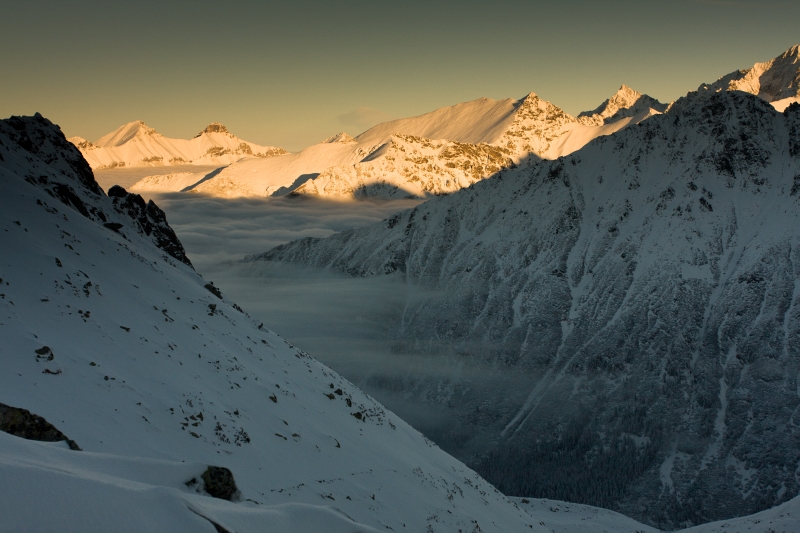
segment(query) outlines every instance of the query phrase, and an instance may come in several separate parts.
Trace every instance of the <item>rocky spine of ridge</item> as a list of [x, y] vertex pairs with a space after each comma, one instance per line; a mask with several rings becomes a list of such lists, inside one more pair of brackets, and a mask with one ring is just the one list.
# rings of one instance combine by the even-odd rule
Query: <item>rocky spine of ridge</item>
[[151, 201], [146, 204], [140, 195], [128, 193], [120, 187], [113, 188], [113, 197], [106, 196], [95, 180], [91, 169], [77, 148], [65, 138], [60, 129], [38, 114], [33, 117], [12, 117], [0, 122], [0, 145], [4, 140], [25, 150], [30, 160], [28, 169], [17, 164], [13, 167], [27, 182], [40, 188], [57, 201], [86, 218], [102, 224], [111, 231], [130, 236], [132, 232], [150, 240], [168, 255], [187, 265], [192, 266], [182, 245], [167, 221], [165, 213]]
[[[599, 138], [570, 156], [522, 168], [404, 212], [371, 227], [339, 233], [325, 239], [302, 239], [275, 248], [256, 258], [321, 266], [360, 276], [399, 273], [411, 283], [430, 287], [437, 296], [415, 306], [395, 332], [398, 340], [428, 343], [530, 376], [527, 399], [457, 384], [453, 394], [465, 400], [452, 408], [453, 416], [470, 421], [457, 434], [483, 434], [497, 444], [466, 460], [505, 492], [583, 502], [611, 508], [665, 529], [752, 513], [787, 501], [800, 491], [795, 474], [800, 433], [793, 420], [800, 405], [797, 392], [800, 357], [800, 297], [796, 288], [800, 274], [800, 143], [800, 105], [792, 105], [782, 115], [761, 99], [738, 92], [691, 95], [676, 102], [668, 112], [611, 136]], [[419, 383], [421, 397], [436, 390], [438, 383]], [[458, 452], [458, 445], [442, 440], [440, 445]]]
[[533, 154], [542, 158], [555, 142], [564, 134], [564, 126], [575, 123], [576, 119], [565, 112], [557, 106], [538, 97], [535, 93], [531, 92], [517, 103], [512, 123], [503, 134], [501, 139], [494, 144], [512, 151], [518, 156]]
[[485, 144], [476, 145], [451, 141], [436, 141], [408, 135], [397, 135], [380, 150], [379, 156], [369, 156], [356, 165], [331, 167], [292, 191], [290, 196], [318, 196], [348, 198], [421, 198], [449, 194], [468, 186], [486, 177], [516, 166], [513, 152], [507, 148]]

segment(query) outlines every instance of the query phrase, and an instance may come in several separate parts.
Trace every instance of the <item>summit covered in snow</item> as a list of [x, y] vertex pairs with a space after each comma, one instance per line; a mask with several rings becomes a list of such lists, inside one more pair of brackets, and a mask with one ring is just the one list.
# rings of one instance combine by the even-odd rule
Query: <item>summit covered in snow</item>
[[715, 92], [736, 90], [753, 94], [772, 104], [778, 111], [782, 111], [792, 103], [800, 101], [800, 45], [795, 45], [779, 56], [769, 61], [757, 63], [751, 68], [736, 71], [722, 77], [714, 83], [701, 85], [698, 90]]

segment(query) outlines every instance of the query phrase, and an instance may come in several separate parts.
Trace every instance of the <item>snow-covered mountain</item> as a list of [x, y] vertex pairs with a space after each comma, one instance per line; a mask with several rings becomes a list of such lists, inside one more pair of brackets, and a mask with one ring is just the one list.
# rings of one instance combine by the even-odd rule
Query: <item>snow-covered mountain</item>
[[93, 169], [102, 169], [137, 166], [175, 165], [194, 164], [207, 165], [211, 164], [226, 165], [245, 157], [267, 158], [288, 153], [281, 148], [260, 146], [240, 139], [228, 131], [226, 127], [218, 123], [212, 123], [190, 140], [166, 138], [141, 121], [134, 121], [124, 125], [92, 143], [80, 137], [73, 137], [68, 139], [78, 147]]
[[[480, 477], [441, 450], [343, 378], [257, 323], [193, 270], [161, 210], [118, 187], [103, 194], [86, 162], [55, 126], [39, 115], [0, 121], [0, 426], [6, 427], [8, 409], [19, 408], [44, 418], [84, 451], [69, 450], [66, 444], [30, 442], [0, 432], [0, 511], [3, 530], [118, 531], [166, 530], [173, 531], [547, 531]], [[209, 465], [231, 469], [238, 490], [230, 502], [210, 497], [215, 477], [202, 477]]]
[[[648, 523], [669, 528], [756, 512], [790, 499], [800, 492], [797, 474], [800, 344], [800, 255], [800, 105], [789, 106], [783, 115], [762, 99], [740, 92], [700, 91], [675, 102], [667, 113], [594, 141], [572, 155], [508, 170], [445, 198], [438, 198], [370, 227], [343, 232], [324, 239], [305, 239], [280, 246], [254, 258], [328, 267], [358, 276], [393, 274], [437, 291], [434, 298], [410, 304], [395, 332], [398, 339], [453, 347], [452, 352], [528, 376], [529, 393], [518, 400], [506, 391], [470, 389], [469, 383], [429, 382], [419, 396], [444, 402], [455, 418], [465, 421], [459, 435], [488, 435], [493, 444], [467, 460], [507, 494], [556, 498], [610, 507]], [[436, 395], [437, 387], [450, 387], [448, 396]]]
[[800, 45], [795, 45], [779, 56], [767, 62], [757, 63], [752, 68], [736, 71], [724, 76], [712, 84], [702, 84], [698, 90], [714, 92], [735, 90], [753, 94], [773, 104], [776, 109], [781, 112], [792, 103], [800, 101]]
[[668, 104], [663, 104], [648, 95], [644, 95], [623, 84], [620, 89], [611, 97], [594, 110], [580, 113], [577, 118], [581, 123], [589, 125], [600, 125], [613, 123], [623, 118], [633, 117], [642, 114], [637, 123], [648, 116], [658, 113], [662, 113], [668, 108]]
[[[147, 177], [132, 188], [138, 191], [193, 191], [223, 197], [248, 196], [315, 195], [335, 198], [384, 197], [426, 197], [451, 193], [505, 169], [528, 157], [551, 159], [572, 152], [598, 136], [605, 135], [642, 120], [664, 108], [655, 100], [624, 87], [593, 115], [579, 119], [572, 117], [556, 106], [532, 93], [517, 101], [509, 99], [497, 101], [484, 98], [444, 108], [416, 117], [396, 120], [378, 125], [355, 138], [343, 133], [332, 137], [297, 154], [266, 160], [245, 160], [235, 163], [206, 179], [202, 176]], [[189, 182], [198, 184], [187, 189]]]

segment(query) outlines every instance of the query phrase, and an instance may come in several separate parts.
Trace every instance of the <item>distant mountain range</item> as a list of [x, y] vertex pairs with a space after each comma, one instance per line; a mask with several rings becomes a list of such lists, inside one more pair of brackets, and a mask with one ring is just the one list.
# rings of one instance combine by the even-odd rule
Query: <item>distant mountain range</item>
[[[451, 193], [525, 161], [556, 158], [573, 152], [599, 136], [608, 135], [665, 111], [669, 106], [624, 85], [596, 109], [572, 117], [552, 103], [542, 100], [532, 93], [519, 100], [495, 100], [484, 98], [438, 109], [426, 114], [379, 124], [354, 138], [343, 132], [298, 153], [275, 158], [254, 158], [233, 146], [228, 147], [230, 165], [211, 174], [187, 172], [146, 177], [131, 189], [141, 192], [193, 191], [220, 197], [310, 195], [343, 199], [372, 197], [423, 198]], [[798, 99], [797, 46], [775, 59], [725, 76], [700, 88], [705, 91], [738, 90], [754, 94], [771, 103], [780, 111]], [[95, 167], [102, 154], [82, 149]], [[102, 158], [105, 168], [115, 165], [115, 155]], [[281, 149], [264, 148], [261, 155], [281, 154]], [[165, 157], [161, 163], [167, 164], [173, 159]], [[134, 159], [142, 161], [148, 158], [138, 155]]]
[[725, 91], [740, 91], [752, 94], [771, 103], [778, 111], [782, 111], [792, 103], [800, 101], [800, 45], [795, 45], [779, 56], [767, 62], [757, 63], [751, 68], [737, 71], [722, 77], [712, 84], [704, 84], [697, 90], [714, 92]]
[[298, 153], [267, 159], [244, 158], [212, 175], [183, 173], [179, 175], [147, 177], [131, 188], [138, 192], [193, 191], [220, 197], [306, 195], [342, 198], [384, 197], [397, 198], [415, 197], [420, 198], [451, 193], [532, 157], [550, 159], [572, 152], [596, 137], [609, 134], [660, 112], [667, 107], [624, 86], [595, 112], [586, 113], [578, 120], [533, 93], [519, 100], [495, 100], [484, 98], [439, 109], [421, 116], [397, 120], [378, 125], [354, 138], [343, 132]]
[[141, 121], [134, 121], [124, 125], [94, 142], [78, 137], [67, 139], [79, 148], [84, 157], [94, 170], [99, 170], [126, 167], [194, 164], [207, 165], [226, 165], [244, 157], [266, 158], [288, 153], [281, 148], [260, 146], [240, 139], [229, 132], [223, 124], [212, 123], [190, 140], [166, 138]]
[[[300, 239], [250, 258], [326, 267], [358, 276], [394, 275], [435, 292], [428, 300], [410, 303], [395, 331], [397, 340], [424, 345], [435, 342], [441, 351], [529, 376], [527, 395], [517, 398], [508, 388], [476, 390], [468, 380], [454, 384], [432, 380], [404, 388], [434, 403], [442, 386], [454, 391], [441, 403], [461, 424], [433, 439], [469, 463], [507, 494], [545, 496], [609, 507], [661, 528], [671, 528], [759, 511], [792, 498], [800, 492], [797, 470], [800, 446], [800, 341], [800, 104], [791, 104], [781, 113], [771, 104], [797, 98], [798, 46], [777, 59], [701, 87], [638, 125], [594, 140], [568, 156], [509, 169], [447, 197], [434, 199], [369, 227], [342, 232], [325, 239]], [[620, 114], [613, 98], [586, 120]], [[470, 442], [492, 443], [476, 451]]]

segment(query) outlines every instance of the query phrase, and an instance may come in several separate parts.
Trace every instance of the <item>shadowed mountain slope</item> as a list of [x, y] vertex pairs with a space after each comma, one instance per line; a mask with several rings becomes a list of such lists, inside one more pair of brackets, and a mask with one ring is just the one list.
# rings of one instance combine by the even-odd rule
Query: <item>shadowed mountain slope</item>
[[303, 239], [273, 249], [255, 258], [323, 266], [362, 276], [394, 274], [443, 294], [408, 310], [395, 335], [408, 341], [446, 343], [467, 356], [529, 375], [529, 393], [521, 400], [494, 395], [447, 406], [466, 423], [465, 434], [488, 431], [495, 442], [469, 461], [508, 494], [549, 497], [610, 507], [649, 523], [669, 528], [755, 512], [780, 503], [799, 493], [796, 471], [800, 436], [796, 424], [800, 321], [800, 255], [800, 105], [791, 106], [782, 115], [762, 99], [742, 92], [703, 92], [678, 100], [667, 113], [595, 141], [570, 156], [504, 172], [450, 196], [431, 201], [372, 226], [318, 239]]

